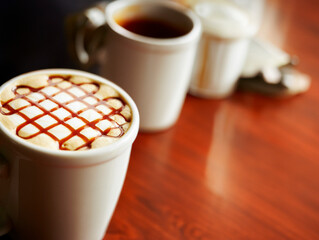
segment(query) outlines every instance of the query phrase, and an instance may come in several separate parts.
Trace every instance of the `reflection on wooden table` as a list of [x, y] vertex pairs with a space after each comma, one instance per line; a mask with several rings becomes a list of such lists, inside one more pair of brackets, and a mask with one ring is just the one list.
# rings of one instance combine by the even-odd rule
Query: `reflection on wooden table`
[[319, 27], [319, 3], [315, 0], [298, 1], [268, 0], [267, 5], [269, 12], [264, 18], [272, 27], [267, 26], [268, 40], [300, 59], [298, 70], [311, 76], [312, 84], [309, 91], [301, 95], [287, 98], [273, 98], [245, 92], [237, 92], [229, 98], [222, 100], [206, 100], [188, 96], [178, 123], [169, 130], [154, 134], [140, 133], [134, 146], [126, 181], [116, 210], [105, 239], [248, 239], [310, 239], [319, 239], [319, 96], [319, 49], [318, 45]]

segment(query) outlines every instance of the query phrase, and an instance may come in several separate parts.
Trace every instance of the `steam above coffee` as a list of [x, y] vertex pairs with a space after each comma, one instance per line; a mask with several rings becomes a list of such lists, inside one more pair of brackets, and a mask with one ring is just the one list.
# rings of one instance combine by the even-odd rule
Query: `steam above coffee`
[[105, 146], [117, 140], [126, 133], [130, 126], [132, 114], [130, 107], [116, 90], [105, 84], [85, 77], [73, 75], [35, 75], [21, 78], [6, 87], [0, 94], [1, 107], [0, 112], [0, 120], [4, 126], [14, 134], [27, 141], [37, 145], [52, 149], [69, 150], [83, 150]]

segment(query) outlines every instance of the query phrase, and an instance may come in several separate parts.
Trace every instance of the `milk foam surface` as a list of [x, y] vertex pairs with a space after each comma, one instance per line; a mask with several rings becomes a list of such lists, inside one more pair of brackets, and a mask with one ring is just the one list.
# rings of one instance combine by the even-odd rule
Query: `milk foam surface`
[[83, 150], [105, 146], [117, 141], [130, 127], [132, 115], [131, 109], [117, 91], [108, 85], [81, 76], [57, 75], [36, 75], [19, 79], [15, 82], [5, 88], [0, 94], [1, 107], [0, 114], [0, 120], [4, 126], [14, 134], [27, 141], [37, 145], [52, 149], [69, 150]]

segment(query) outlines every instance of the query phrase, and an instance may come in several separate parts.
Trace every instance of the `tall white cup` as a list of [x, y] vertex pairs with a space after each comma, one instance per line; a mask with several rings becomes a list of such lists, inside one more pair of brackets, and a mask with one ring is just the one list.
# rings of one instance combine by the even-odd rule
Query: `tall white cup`
[[[100, 30], [102, 24], [108, 31], [104, 37], [106, 47], [103, 51], [106, 58], [98, 60], [100, 67], [99, 73], [125, 89], [132, 97], [139, 108], [141, 121], [141, 130], [150, 131], [163, 130], [173, 125], [178, 118], [188, 89], [197, 46], [201, 31], [201, 25], [199, 19], [190, 9], [171, 1], [156, 0], [152, 1], [144, 0], [122, 0], [109, 3], [102, 11], [97, 8], [88, 9], [85, 13], [89, 23]], [[138, 18], [158, 20], [174, 27], [183, 29], [181, 36], [163, 38], [146, 36], [126, 29], [121, 23], [127, 21]], [[76, 55], [83, 64], [89, 61], [92, 57], [81, 44], [81, 40], [86, 38], [82, 35], [84, 26], [76, 31], [75, 43]], [[98, 40], [93, 36], [93, 42]]]
[[102, 240], [118, 200], [126, 174], [131, 148], [137, 134], [139, 126], [139, 118], [138, 111], [133, 101], [126, 92], [111, 82], [95, 75], [80, 71], [62, 69], [64, 70], [43, 70], [21, 75], [9, 81], [0, 88], [0, 92], [10, 83], [24, 77], [40, 74], [62, 74], [83, 76], [108, 85], [118, 91], [132, 109], [132, 120], [130, 129], [118, 140], [110, 145], [94, 149], [81, 151], [67, 151], [46, 149], [30, 143], [15, 135], [0, 123], [0, 151], [3, 162], [1, 168], [2, 184], [5, 179], [5, 169], [9, 167], [8, 177], [7, 175], [8, 193], [4, 200], [6, 212], [12, 224], [12, 235], [14, 239], [33, 240]]
[[192, 7], [201, 20], [203, 27], [203, 32], [195, 63], [192, 79], [190, 86], [190, 94], [206, 98], [223, 98], [228, 96], [233, 92], [245, 62], [251, 36], [255, 35], [258, 26], [251, 20], [250, 15], [236, 5], [226, 0], [207, 0], [205, 1], [200, 1]]

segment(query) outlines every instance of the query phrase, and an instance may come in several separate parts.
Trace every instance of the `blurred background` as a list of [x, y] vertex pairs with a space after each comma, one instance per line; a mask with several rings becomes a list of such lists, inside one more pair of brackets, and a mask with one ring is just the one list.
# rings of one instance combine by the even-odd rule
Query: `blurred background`
[[65, 29], [65, 20], [68, 15], [82, 10], [97, 2], [96, 0], [30, 0], [26, 1], [12, 0], [1, 1], [0, 12], [0, 22], [1, 26], [0, 41], [0, 68], [1, 70], [0, 79], [2, 83], [17, 75], [33, 70], [47, 68], [71, 68], [75, 66], [69, 56], [67, 49], [67, 41]]
[[[71, 15], [80, 12], [96, 3], [101, 2], [96, 0], [30, 0], [26, 1], [12, 0], [1, 0], [0, 17], [1, 22], [0, 53], [0, 67], [1, 71], [0, 78], [1, 83], [6, 81], [15, 76], [29, 71], [46, 68], [79, 68], [71, 58], [67, 48], [67, 36], [65, 24], [66, 18]], [[259, 27], [261, 23], [266, 4], [264, 0], [230, 0], [244, 8], [252, 14], [256, 23]], [[188, 6], [192, 5], [199, 0], [174, 0]], [[276, 34], [275, 42], [281, 44], [280, 35]], [[275, 21], [277, 16], [272, 16]], [[265, 30], [269, 29], [266, 25]], [[272, 14], [278, 14], [273, 12]]]

